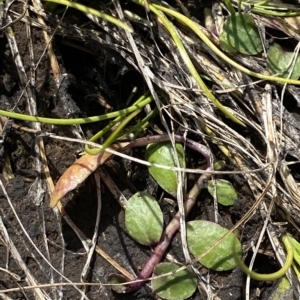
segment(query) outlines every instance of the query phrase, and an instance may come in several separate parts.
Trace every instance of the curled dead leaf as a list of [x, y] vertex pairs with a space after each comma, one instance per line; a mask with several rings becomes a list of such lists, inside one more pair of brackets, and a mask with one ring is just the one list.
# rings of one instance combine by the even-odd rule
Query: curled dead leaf
[[[86, 154], [84, 155], [76, 161], [65, 171], [56, 184], [50, 200], [50, 207], [54, 208], [61, 199], [69, 192], [76, 188], [80, 184], [100, 166], [108, 160], [112, 155], [112, 154], [106, 151], [98, 155], [92, 155]], [[111, 149], [116, 150], [124, 149], [129, 143], [123, 143], [117, 144], [112, 146]]]

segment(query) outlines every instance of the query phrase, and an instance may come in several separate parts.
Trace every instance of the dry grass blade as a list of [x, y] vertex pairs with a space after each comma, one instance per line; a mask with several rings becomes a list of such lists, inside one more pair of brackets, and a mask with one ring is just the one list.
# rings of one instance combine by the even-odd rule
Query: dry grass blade
[[[17, 249], [11, 240], [4, 225], [2, 221], [2, 218], [0, 218], [0, 225], [1, 239], [4, 243], [12, 256], [19, 265], [26, 275], [26, 280], [29, 285], [37, 285], [38, 282], [36, 280], [26, 265], [26, 264], [19, 253]], [[43, 300], [48, 298], [47, 297], [43, 292], [41, 289], [36, 289], [35, 288], [34, 293], [37, 299]]]

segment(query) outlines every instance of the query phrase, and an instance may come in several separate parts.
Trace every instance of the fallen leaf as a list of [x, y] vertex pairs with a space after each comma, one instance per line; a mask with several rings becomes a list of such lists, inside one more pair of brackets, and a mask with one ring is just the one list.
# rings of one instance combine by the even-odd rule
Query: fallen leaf
[[[113, 154], [106, 151], [98, 155], [94, 155], [86, 154], [80, 158], [65, 171], [56, 184], [50, 200], [50, 207], [54, 208], [61, 199], [69, 192], [73, 190], [80, 184], [100, 166], [106, 162]], [[122, 143], [113, 145], [109, 149], [118, 150], [124, 149], [130, 143]]]

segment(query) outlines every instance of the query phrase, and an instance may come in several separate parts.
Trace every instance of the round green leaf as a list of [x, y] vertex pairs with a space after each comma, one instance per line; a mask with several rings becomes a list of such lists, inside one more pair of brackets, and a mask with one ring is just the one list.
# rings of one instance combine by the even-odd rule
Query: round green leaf
[[258, 29], [254, 21], [253, 17], [247, 14], [237, 13], [227, 18], [225, 22], [223, 32], [220, 37], [220, 45], [222, 49], [229, 52], [233, 52], [233, 49], [240, 53], [250, 55], [254, 55], [261, 52], [263, 48]]
[[149, 194], [145, 192], [138, 192], [131, 197], [128, 202], [125, 212], [125, 225], [130, 235], [138, 242], [144, 245], [152, 245], [157, 243], [160, 239], [162, 233], [163, 227], [163, 216], [160, 208], [155, 198]]
[[[276, 44], [274, 44], [269, 47], [267, 62], [269, 71], [273, 74], [278, 74], [278, 76], [286, 78], [297, 79], [300, 77], [300, 56], [298, 55], [295, 62], [294, 66], [290, 63], [293, 56], [293, 52], [288, 52], [283, 50], [280, 45]], [[292, 75], [289, 77], [290, 71]], [[291, 72], [292, 66], [293, 68], [292, 72]]]
[[[226, 206], [233, 205], [235, 201], [236, 199], [237, 201], [237, 194], [233, 186], [229, 181], [221, 179], [217, 179], [219, 180], [215, 180], [216, 185], [216, 189], [217, 201], [221, 204]], [[214, 183], [211, 179], [208, 183], [208, 190], [211, 195], [214, 196], [214, 188], [213, 183]]]
[[[196, 259], [198, 257], [217, 242], [221, 238], [228, 232], [228, 230], [215, 223], [208, 221], [202, 221], [192, 221], [187, 223], [187, 237], [188, 247], [190, 251]], [[232, 269], [237, 266], [233, 251], [233, 247], [235, 247], [235, 251], [237, 255], [242, 256], [242, 247], [240, 242], [234, 234], [230, 233], [225, 239], [206, 255], [198, 261], [206, 267], [218, 271], [224, 271]]]
[[[166, 276], [161, 278], [155, 279], [151, 281], [153, 289], [158, 295], [160, 297], [164, 299], [176, 300], [180, 300], [189, 298], [195, 291], [197, 286], [197, 279], [195, 275], [187, 269], [181, 271], [172, 275]], [[154, 271], [153, 276], [156, 276], [176, 271], [180, 266], [176, 264], [172, 263], [160, 263], [155, 267]]]
[[230, 53], [237, 53], [237, 50], [230, 45], [229, 44], [228, 40], [228, 36], [227, 32], [223, 31], [219, 38], [219, 40], [220, 46], [222, 50], [227, 52]]
[[[148, 162], [168, 166], [175, 167], [174, 150], [171, 143], [159, 143], [157, 144], [151, 144], [147, 147], [145, 156]], [[175, 197], [176, 197], [177, 193], [177, 173], [172, 170], [167, 170], [155, 167], [149, 167], [149, 172], [161, 187], [168, 193]], [[176, 149], [181, 167], [185, 168], [185, 161], [184, 150], [181, 144], [176, 144]]]

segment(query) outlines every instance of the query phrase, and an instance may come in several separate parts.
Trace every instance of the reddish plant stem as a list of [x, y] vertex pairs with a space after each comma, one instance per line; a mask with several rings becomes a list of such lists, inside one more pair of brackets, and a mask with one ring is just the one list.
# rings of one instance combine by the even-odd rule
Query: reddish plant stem
[[[212, 166], [212, 160], [211, 162], [212, 156], [210, 150], [205, 146], [192, 140], [188, 139], [186, 139], [182, 136], [178, 135], [174, 135], [174, 139], [176, 143], [177, 142], [185, 143], [187, 147], [188, 147], [194, 150], [203, 155], [207, 162], [207, 168], [213, 167]], [[170, 142], [170, 138], [168, 134], [164, 134], [160, 135], [150, 136], [145, 138], [141, 138], [129, 143], [129, 144], [122, 149], [123, 150], [130, 148], [145, 146], [152, 143], [166, 142]]]
[[[165, 230], [162, 236], [160, 241], [155, 248], [151, 256], [148, 260], [140, 273], [136, 279], [144, 279], [149, 278], [152, 274], [155, 266], [160, 262], [168, 247], [174, 235], [180, 227], [180, 215], [178, 211]], [[184, 208], [186, 217], [196, 202], [197, 198], [201, 191], [203, 186], [206, 186], [207, 181], [209, 180], [210, 174], [206, 173], [207, 174], [202, 174], [187, 196], [184, 202]], [[127, 287], [126, 292], [131, 292], [140, 289], [146, 282], [137, 282], [132, 284]], [[207, 171], [211, 171], [210, 167], [205, 170]]]

